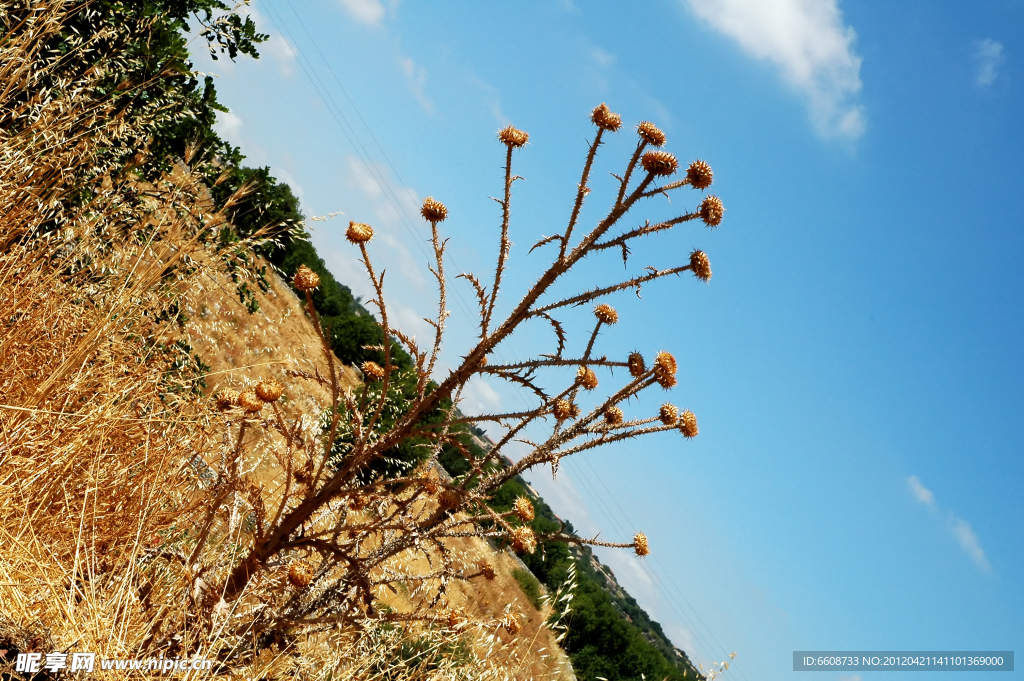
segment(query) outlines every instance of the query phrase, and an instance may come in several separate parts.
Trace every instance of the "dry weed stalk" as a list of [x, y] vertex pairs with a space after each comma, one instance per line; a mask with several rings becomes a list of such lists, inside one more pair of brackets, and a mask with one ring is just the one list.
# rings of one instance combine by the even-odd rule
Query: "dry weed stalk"
[[[638, 143], [618, 181], [617, 195], [607, 215], [582, 234], [578, 223], [594, 163], [605, 134], [621, 129], [621, 120], [603, 105], [592, 112], [597, 131], [589, 149], [566, 231], [543, 239], [533, 246], [558, 245], [551, 264], [502, 321], [494, 316], [508, 262], [514, 152], [526, 144], [529, 134], [509, 126], [498, 133], [505, 150], [504, 189], [496, 266], [488, 285], [472, 273], [459, 274], [473, 286], [479, 303], [479, 339], [460, 364], [437, 384], [431, 382], [445, 335], [448, 285], [440, 224], [449, 216], [446, 206], [428, 197], [421, 211], [430, 228], [439, 298], [432, 342], [425, 350], [392, 323], [385, 300], [383, 273], [378, 272], [371, 259], [372, 226], [352, 221], [346, 238], [359, 251], [373, 290], [383, 338], [400, 341], [414, 360], [413, 376], [404, 376], [395, 363], [390, 342], [382, 343], [383, 365], [369, 362], [362, 367], [366, 382], [357, 392], [339, 388], [337, 365], [314, 308], [311, 292], [319, 283], [314, 273], [302, 267], [293, 279], [319, 335], [327, 362], [326, 375], [293, 372], [330, 387], [332, 400], [319, 433], [300, 433], [299, 421], [288, 422], [274, 403], [243, 411], [237, 398], [227, 413], [233, 446], [216, 489], [241, 489], [243, 479], [233, 472], [255, 442], [244, 439], [260, 428], [285, 474], [275, 489], [266, 492], [274, 507], [251, 495], [252, 532], [231, 554], [240, 557], [227, 572], [223, 557], [218, 563], [218, 590], [224, 606], [246, 611], [275, 565], [302, 563], [313, 573], [285, 603], [269, 604], [267, 620], [254, 627], [268, 636], [284, 627], [324, 626], [373, 620], [453, 622], [451, 610], [438, 613], [452, 582], [487, 576], [456, 549], [462, 539], [486, 537], [506, 541], [518, 550], [532, 552], [541, 540], [633, 548], [640, 557], [650, 550], [643, 533], [626, 543], [601, 542], [564, 533], [536, 536], [528, 523], [533, 511], [520, 503], [509, 513], [496, 513], [487, 502], [505, 482], [538, 465], [549, 464], [555, 472], [562, 458], [616, 442], [671, 430], [689, 438], [697, 434], [696, 416], [667, 403], [653, 416], [627, 419], [620, 405], [647, 389], [676, 385], [677, 361], [668, 351], [655, 354], [649, 369], [639, 354], [614, 360], [594, 352], [599, 331], [619, 320], [616, 311], [601, 299], [687, 270], [704, 282], [712, 276], [706, 254], [695, 250], [684, 265], [655, 269], [553, 301], [541, 299], [584, 258], [612, 248], [627, 261], [631, 242], [698, 218], [712, 228], [720, 223], [723, 208], [716, 196], [705, 196], [696, 210], [613, 234], [612, 230], [642, 201], [690, 186], [703, 190], [712, 183], [711, 168], [696, 160], [681, 180], [669, 180], [680, 164], [670, 152], [648, 149], [665, 143], [665, 134], [646, 121], [638, 127]], [[528, 411], [462, 417], [455, 408], [469, 380], [478, 376], [498, 378], [529, 389], [537, 396], [537, 405]], [[462, 450], [471, 471], [457, 480], [443, 479], [429, 468], [386, 475], [379, 466], [400, 445], [426, 436], [433, 457], [447, 444]], [[487, 358], [521, 326], [536, 321], [552, 326], [557, 342], [553, 352], [510, 364], [491, 364]], [[595, 303], [596, 322], [581, 356], [566, 355], [567, 336], [557, 312]], [[484, 457], [475, 457], [459, 445], [455, 424], [491, 421], [506, 426], [507, 432]], [[536, 422], [551, 416], [554, 423], [546, 440], [530, 444], [533, 451], [508, 468], [500, 465], [502, 448]], [[578, 405], [581, 390], [595, 391], [602, 381], [597, 373], [620, 367], [628, 371], [629, 380], [609, 391], [585, 414]], [[540, 384], [538, 371], [556, 367], [576, 368], [576, 378], [553, 392]], [[411, 607], [402, 611], [378, 607], [383, 594], [408, 589]], [[199, 536], [205, 541], [227, 497], [218, 492]], [[416, 387], [412, 402], [400, 403], [394, 385], [410, 378]], [[202, 546], [195, 547], [190, 562], [201, 563]], [[441, 410], [440, 419], [423, 420]]]

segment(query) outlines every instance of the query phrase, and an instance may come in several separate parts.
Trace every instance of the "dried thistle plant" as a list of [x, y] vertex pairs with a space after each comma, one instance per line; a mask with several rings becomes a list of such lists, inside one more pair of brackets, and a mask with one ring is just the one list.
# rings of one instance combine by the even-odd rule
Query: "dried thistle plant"
[[[422, 348], [390, 320], [382, 275], [372, 262], [374, 228], [359, 222], [349, 223], [346, 238], [359, 252], [373, 291], [384, 343], [377, 347], [384, 361], [363, 363], [364, 384], [356, 390], [342, 389], [337, 364], [313, 303], [316, 275], [304, 267], [293, 277], [322, 345], [327, 371], [291, 373], [330, 388], [331, 403], [314, 432], [283, 416], [275, 403], [269, 415], [257, 389], [247, 407], [245, 394], [222, 393], [217, 404], [227, 418], [229, 439], [188, 563], [193, 573], [207, 574], [225, 607], [235, 608], [238, 632], [259, 633], [266, 646], [279, 631], [366, 621], [441, 622], [450, 629], [464, 626], [464, 614], [443, 606], [453, 581], [494, 578], [494, 569], [458, 548], [469, 538], [492, 538], [531, 553], [542, 540], [630, 548], [640, 557], [649, 554], [647, 538], [640, 532], [629, 542], [604, 542], [564, 533], [537, 536], [529, 525], [534, 507], [522, 498], [506, 514], [495, 511], [488, 503], [502, 484], [530, 469], [548, 464], [555, 473], [562, 458], [621, 441], [668, 431], [690, 439], [697, 434], [696, 416], [667, 403], [652, 415], [627, 416], [623, 405], [650, 388], [672, 389], [679, 365], [671, 353], [661, 350], [645, 359], [639, 351], [617, 360], [595, 352], [599, 331], [619, 321], [619, 314], [603, 299], [688, 270], [702, 283], [711, 279], [708, 257], [696, 250], [683, 265], [646, 271], [556, 300], [547, 299], [555, 283], [564, 280], [582, 259], [609, 249], [619, 251], [626, 263], [632, 242], [698, 219], [711, 228], [720, 224], [724, 209], [717, 197], [705, 197], [697, 209], [666, 220], [613, 232], [643, 201], [689, 187], [702, 190], [712, 184], [711, 168], [696, 160], [681, 180], [668, 179], [680, 169], [677, 157], [661, 149], [667, 136], [649, 121], [637, 126], [638, 142], [620, 175], [611, 209], [587, 231], [578, 224], [596, 157], [605, 135], [621, 129], [621, 118], [602, 104], [591, 115], [596, 128], [565, 231], [542, 239], [531, 250], [553, 245], [554, 256], [537, 282], [523, 294], [502, 320], [496, 316], [509, 258], [513, 155], [525, 147], [530, 135], [509, 125], [497, 134], [505, 152], [504, 187], [495, 270], [485, 279], [473, 273], [458, 274], [472, 286], [479, 304], [479, 334], [474, 345], [444, 380], [433, 382], [446, 330], [449, 278], [445, 271], [445, 241], [440, 229], [450, 210], [434, 198], [425, 199], [421, 213], [430, 229], [438, 304], [430, 346]], [[465, 387], [475, 377], [500, 379], [533, 392], [537, 402], [526, 411], [465, 417], [456, 410]], [[552, 327], [556, 342], [551, 352], [512, 364], [487, 361], [522, 326], [538, 322]], [[434, 459], [446, 445], [461, 450], [470, 472], [453, 480], [428, 466], [412, 470], [391, 458], [398, 447], [411, 443], [428, 450]], [[258, 448], [271, 452], [283, 471], [274, 489], [247, 491], [242, 463]], [[583, 305], [594, 305], [595, 322], [582, 355], [567, 354], [567, 332], [558, 313]], [[490, 451], [476, 457], [459, 444], [459, 425], [488, 422], [507, 429]], [[511, 467], [501, 465], [503, 447], [546, 421], [546, 437]], [[210, 527], [234, 527], [227, 519], [239, 503], [249, 510], [250, 529], [227, 544]], [[287, 565], [292, 591], [283, 599], [266, 588], [274, 565]], [[390, 339], [402, 344], [414, 361], [411, 375], [396, 364]], [[539, 377], [559, 368], [577, 371], [564, 385], [549, 387]], [[586, 413], [577, 405], [581, 390], [595, 391], [613, 385]], [[407, 590], [409, 603], [404, 610], [381, 607], [383, 595]], [[497, 624], [511, 635], [519, 624], [506, 617]], [[610, 371], [622, 367], [629, 377], [617, 383]], [[257, 624], [243, 613], [263, 612]], [[411, 395], [400, 393], [399, 384], [413, 386]]]

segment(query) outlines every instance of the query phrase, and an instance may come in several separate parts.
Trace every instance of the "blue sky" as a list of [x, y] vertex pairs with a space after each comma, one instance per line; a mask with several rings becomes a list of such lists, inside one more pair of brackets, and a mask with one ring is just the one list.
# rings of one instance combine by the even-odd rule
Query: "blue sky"
[[[634, 124], [649, 119], [665, 129], [670, 152], [709, 163], [728, 213], [717, 231], [692, 223], [634, 249], [630, 270], [679, 264], [695, 246], [708, 252], [715, 275], [707, 286], [688, 276], [611, 299], [623, 320], [599, 341], [609, 355], [670, 349], [682, 363], [672, 401], [697, 413], [702, 434], [691, 442], [669, 434], [610, 448], [564, 466], [555, 483], [545, 470], [531, 478], [548, 501], [582, 531], [619, 541], [643, 529], [654, 552], [644, 563], [625, 552], [601, 552], [601, 558], [679, 645], [704, 665], [738, 652], [730, 675], [740, 679], [851, 679], [835, 673], [792, 673], [793, 650], [1024, 649], [1024, 469], [1020, 431], [1024, 425], [1023, 278], [1024, 4], [1018, 1], [873, 3], [826, 0], [681, 0], [636, 6], [551, 0], [517, 3], [258, 0], [252, 11], [271, 38], [258, 62], [196, 59], [196, 69], [216, 73], [221, 100], [231, 108], [218, 129], [300, 194], [306, 215], [345, 214], [313, 224], [314, 242], [339, 279], [366, 297], [370, 291], [343, 233], [349, 218], [374, 224], [373, 258], [388, 269], [389, 305], [405, 329], [424, 339], [436, 305], [426, 269], [426, 230], [417, 207], [430, 194], [449, 206], [450, 271], [485, 271], [497, 248], [503, 155], [494, 133], [509, 122], [531, 133], [530, 144], [516, 155], [512, 222], [513, 266], [500, 307], [529, 286], [549, 256], [528, 246], [565, 225], [592, 129], [588, 111], [604, 101], [630, 125], [602, 147], [583, 222], [594, 221], [611, 200], [609, 174], [621, 170], [635, 144]], [[466, 397], [465, 410], [518, 409], [527, 397], [505, 385], [477, 383]], [[456, 362], [472, 333], [472, 294], [465, 286], [453, 301], [448, 363]], [[581, 269], [573, 281], [580, 288], [623, 272], [615, 255]], [[640, 218], [693, 208], [701, 198], [695, 191], [645, 208]], [[540, 328], [503, 352], [522, 357], [551, 340]], [[655, 394], [630, 408], [647, 414], [664, 398]], [[565, 319], [583, 324], [589, 311]]]

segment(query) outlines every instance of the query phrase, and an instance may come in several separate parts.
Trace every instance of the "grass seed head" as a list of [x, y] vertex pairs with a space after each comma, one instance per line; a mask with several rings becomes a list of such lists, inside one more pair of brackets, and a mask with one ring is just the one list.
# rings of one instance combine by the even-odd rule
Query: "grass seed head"
[[372, 380], [379, 380], [383, 379], [385, 373], [383, 368], [375, 362], [367, 360], [361, 366], [361, 370], [366, 378]]
[[693, 438], [697, 436], [699, 432], [696, 416], [689, 410], [686, 410], [681, 414], [679, 426], [681, 433], [687, 438]]
[[433, 199], [432, 197], [427, 197], [424, 201], [421, 210], [422, 216], [428, 221], [434, 223], [442, 222], [447, 218], [448, 212], [446, 206], [442, 203]]
[[702, 190], [712, 185], [713, 180], [713, 174], [712, 170], [708, 164], [702, 160], [698, 159], [691, 163], [687, 170], [686, 177], [689, 184], [693, 187]]
[[700, 216], [707, 226], [712, 227], [716, 227], [721, 223], [725, 210], [722, 201], [715, 195], [708, 195], [701, 203], [699, 209]]
[[648, 144], [658, 147], [662, 147], [666, 141], [666, 137], [663, 131], [651, 122], [643, 121], [638, 125], [637, 130], [639, 136]]
[[264, 379], [257, 384], [255, 388], [255, 392], [259, 399], [265, 402], [270, 403], [277, 401], [283, 395], [283, 387], [280, 383], [273, 379]]
[[511, 125], [509, 125], [498, 132], [498, 140], [512, 148], [519, 148], [523, 146], [528, 142], [529, 136], [527, 132], [518, 129]]
[[624, 420], [624, 415], [622, 409], [617, 406], [611, 406], [604, 411], [604, 418], [607, 424], [611, 426], [618, 426], [622, 424]]
[[587, 390], [594, 390], [598, 385], [598, 380], [594, 371], [588, 367], [584, 366], [579, 366], [577, 373], [577, 383]]
[[509, 612], [502, 617], [501, 624], [510, 635], [515, 636], [520, 630], [520, 624], [517, 617], [513, 613]]
[[635, 535], [633, 544], [636, 555], [640, 557], [644, 557], [650, 554], [647, 538], [643, 533], [637, 532]]
[[591, 114], [591, 119], [598, 128], [611, 132], [616, 132], [621, 128], [622, 124], [621, 118], [618, 114], [611, 112], [605, 103], [601, 103], [600, 105], [594, 108]]
[[708, 257], [703, 251], [696, 249], [690, 253], [690, 268], [694, 275], [700, 280], [705, 283], [709, 281], [712, 275], [710, 264]]
[[529, 522], [533, 520], [535, 515], [534, 508], [529, 499], [524, 496], [520, 496], [514, 501], [513, 510], [516, 516], [523, 522]]
[[373, 236], [374, 232], [373, 228], [368, 224], [351, 221], [346, 233], [346, 237], [351, 244], [362, 244], [371, 240]]
[[644, 169], [649, 173], [656, 176], [668, 176], [673, 174], [679, 169], [679, 162], [673, 154], [665, 151], [647, 151], [642, 158], [642, 164]]
[[320, 283], [320, 277], [304, 264], [299, 267], [294, 276], [293, 282], [295, 287], [302, 291], [308, 291], [317, 288]]
[[257, 413], [262, 409], [264, 402], [260, 400], [255, 391], [251, 390], [240, 392], [238, 399], [238, 405], [247, 413]]
[[607, 304], [600, 304], [595, 308], [594, 313], [595, 315], [602, 323], [610, 325], [615, 324], [618, 320], [618, 315], [615, 309]]
[[669, 403], [665, 403], [660, 408], [659, 413], [659, 417], [663, 424], [668, 425], [675, 425], [678, 421], [679, 415], [679, 411], [677, 407]]

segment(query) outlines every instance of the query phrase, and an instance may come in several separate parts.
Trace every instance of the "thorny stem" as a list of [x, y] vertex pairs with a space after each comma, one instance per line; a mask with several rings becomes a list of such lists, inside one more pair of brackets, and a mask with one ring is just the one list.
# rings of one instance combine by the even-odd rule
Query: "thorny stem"
[[510, 201], [512, 184], [514, 180], [511, 174], [511, 169], [513, 146], [510, 142], [507, 146], [505, 172], [504, 199], [502, 203], [503, 213], [499, 253], [494, 282], [488, 305], [487, 312], [483, 321], [483, 335], [486, 335], [493, 312], [505, 264], [511, 245], [508, 234], [510, 215]]
[[430, 376], [433, 372], [441, 345], [445, 321], [448, 315], [446, 307], [446, 282], [444, 274], [443, 257], [443, 252], [446, 241], [440, 240], [436, 221], [431, 220], [432, 238], [437, 268], [434, 273], [438, 282], [439, 292], [439, 308], [437, 320], [435, 324], [435, 339], [427, 368], [418, 379], [418, 395], [422, 398]]
[[338, 406], [339, 391], [333, 352], [326, 338], [313, 302], [311, 290], [306, 290], [307, 309], [311, 317], [315, 329], [321, 342], [330, 371], [332, 402], [332, 419], [329, 434], [324, 447], [324, 455], [313, 478], [313, 486], [318, 481], [324, 467], [330, 456], [340, 417]]
[[587, 185], [592, 166], [598, 148], [602, 142], [603, 128], [598, 128], [594, 141], [590, 146], [578, 190], [577, 195], [566, 232], [560, 240], [561, 242], [558, 261], [563, 261], [574, 228], [576, 224], [584, 200], [590, 190]]
[[619, 191], [616, 200], [616, 206], [621, 205], [622, 200], [626, 190], [632, 173], [636, 166], [642, 152], [646, 145], [646, 140], [642, 139], [638, 143], [637, 147], [629, 163], [621, 181]]

